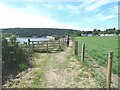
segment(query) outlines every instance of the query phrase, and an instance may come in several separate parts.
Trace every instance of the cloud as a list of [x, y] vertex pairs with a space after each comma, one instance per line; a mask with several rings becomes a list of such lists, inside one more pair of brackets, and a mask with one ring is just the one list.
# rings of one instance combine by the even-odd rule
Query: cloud
[[99, 0], [95, 1], [93, 0], [94, 3], [92, 4], [93, 3], [89, 4], [89, 6], [84, 9], [87, 11], [92, 11], [97, 9], [106, 4], [114, 2], [118, 2], [120, 0]]
[[99, 13], [94, 17], [97, 18], [98, 18], [98, 20], [103, 22], [104, 21], [112, 19], [118, 16], [114, 14], [115, 15], [110, 15], [106, 16], [100, 13]]
[[88, 23], [91, 23], [95, 21], [95, 20], [88, 17], [86, 19], [85, 17], [85, 21]]
[[102, 21], [104, 21], [117, 17], [117, 15], [111, 15], [107, 16], [103, 16], [102, 19], [101, 17]]
[[60, 3], [57, 7], [58, 10], [63, 10], [65, 7], [61, 4]]
[[114, 14], [112, 15], [108, 15], [106, 16], [101, 13], [99, 13], [97, 14], [91, 18], [92, 17], [87, 17], [84, 19], [87, 23], [91, 23], [91, 24], [99, 21], [100, 22], [105, 22], [106, 21], [117, 17], [118, 16]]
[[80, 6], [81, 5], [75, 6], [76, 5], [67, 4], [65, 5], [61, 3], [60, 5], [59, 3], [57, 7], [54, 7], [58, 10], [63, 10], [67, 12], [69, 17], [74, 16], [72, 15], [80, 14], [81, 13]]
[[[60, 3], [56, 6], [58, 7], [54, 7], [58, 10], [63, 10], [67, 12], [68, 13], [68, 17], [72, 17], [72, 16], [81, 14], [83, 10], [83, 8], [87, 6], [88, 5], [90, 5], [88, 4], [92, 2], [85, 2], [81, 0], [78, 0], [81, 2], [76, 3], [79, 5], [74, 5], [76, 1], [73, 1], [72, 5], [71, 3], [62, 4], [64, 3]], [[95, 1], [96, 0], [94, 0], [94, 1]]]
[[[69, 28], [73, 29], [78, 28], [73, 25], [68, 23], [60, 23], [56, 21], [49, 17], [43, 16], [42, 16], [35, 14], [35, 12], [33, 12], [34, 11], [33, 9], [34, 8], [29, 8], [23, 10], [25, 11], [17, 9], [14, 8], [14, 9], [4, 5], [0, 5], [0, 13], [1, 11], [0, 18], [0, 28], [6, 28], [21, 27], [31, 27], [38, 28], [36, 27], [41, 28]], [[26, 10], [28, 12], [30, 10], [31, 12], [31, 9], [33, 10], [32, 13], [25, 13]]]
[[68, 17], [73, 17], [71, 16], [77, 15], [81, 13], [80, 7], [79, 6], [67, 5], [66, 4], [66, 8], [68, 13]]
[[112, 14], [118, 14], [118, 5], [115, 6], [110, 8], [109, 7], [109, 12]]
[[[65, 10], [70, 14], [72, 14], [68, 16], [72, 16], [78, 14], [79, 14], [85, 10], [86, 11], [96, 11], [94, 12], [100, 11], [100, 7], [102, 7], [104, 5], [115, 2], [118, 2], [120, 0], [88, 0], [90, 1], [83, 0], [79, 0], [78, 4], [79, 2], [80, 4], [75, 6], [75, 5], [68, 4], [66, 5], [61, 5], [63, 4], [58, 5], [57, 9], [58, 7], [58, 10]], [[113, 8], [114, 9], [110, 11], [112, 12], [113, 11], [114, 12], [117, 8], [117, 6]]]

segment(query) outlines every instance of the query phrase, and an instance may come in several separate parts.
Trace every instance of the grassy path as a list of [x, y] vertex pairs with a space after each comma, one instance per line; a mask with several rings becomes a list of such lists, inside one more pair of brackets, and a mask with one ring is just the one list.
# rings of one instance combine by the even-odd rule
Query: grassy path
[[46, 87], [51, 88], [69, 88], [67, 87], [72, 88], [85, 88], [89, 87], [94, 88], [92, 87], [97, 87], [97, 86], [94, 79], [92, 77], [90, 73], [87, 73], [91, 71], [86, 68], [82, 67], [82, 65], [80, 65], [80, 64], [73, 55], [73, 52], [71, 48], [72, 47], [72, 43], [71, 42], [70, 47], [68, 47], [64, 52], [58, 53], [54, 56], [49, 64], [51, 65], [48, 66], [47, 73], [45, 75], [46, 83]]
[[4, 85], [4, 87], [9, 87], [14, 88], [12, 87], [20, 88], [22, 87], [29, 88], [27, 87], [32, 88], [96, 88], [98, 87], [91, 73], [91, 70], [92, 69], [83, 67], [79, 61], [77, 61], [73, 54], [72, 42], [70, 43], [70, 47], [66, 48], [66, 50], [62, 52], [54, 53], [36, 53], [33, 58], [32, 62], [34, 66], [33, 68], [30, 68], [21, 74], [17, 75], [15, 79], [11, 80], [11, 81]]

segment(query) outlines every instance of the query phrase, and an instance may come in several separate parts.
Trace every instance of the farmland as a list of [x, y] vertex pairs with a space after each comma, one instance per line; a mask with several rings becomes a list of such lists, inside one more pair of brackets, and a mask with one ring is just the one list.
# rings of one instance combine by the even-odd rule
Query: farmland
[[[114, 36], [115, 37], [94, 37], [90, 36], [92, 37], [78, 37], [74, 38], [79, 42], [79, 57], [80, 55], [82, 44], [85, 44], [85, 53], [94, 59], [98, 64], [99, 65], [105, 67], [107, 67], [108, 54], [111, 50], [113, 52], [113, 56], [112, 67], [112, 73], [116, 74], [119, 73], [120, 76], [120, 72], [118, 72], [118, 41], [118, 37]], [[85, 58], [86, 61], [90, 60], [88, 59], [90, 58]]]

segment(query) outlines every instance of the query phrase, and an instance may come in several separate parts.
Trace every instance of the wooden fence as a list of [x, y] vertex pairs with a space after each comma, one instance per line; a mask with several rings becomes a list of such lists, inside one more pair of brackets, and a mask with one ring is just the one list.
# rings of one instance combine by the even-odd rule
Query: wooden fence
[[[107, 72], [106, 79], [106, 86], [107, 88], [111, 88], [111, 81], [112, 67], [112, 62], [113, 52], [111, 52], [113, 51], [109, 52], [108, 57], [108, 64], [106, 68], [107, 68], [106, 74]], [[78, 55], [78, 50], [79, 44], [78, 46], [78, 41], [76, 41], [73, 37], [72, 40], [74, 44], [74, 54], [77, 55]], [[84, 63], [85, 53], [85, 44], [82, 44], [82, 47], [80, 47], [82, 51], [81, 52], [81, 62]]]
[[28, 48], [32, 50], [36, 50], [45, 51], [58, 50], [61, 48], [61, 44], [60, 39], [55, 41], [31, 41], [29, 38], [28, 40]]

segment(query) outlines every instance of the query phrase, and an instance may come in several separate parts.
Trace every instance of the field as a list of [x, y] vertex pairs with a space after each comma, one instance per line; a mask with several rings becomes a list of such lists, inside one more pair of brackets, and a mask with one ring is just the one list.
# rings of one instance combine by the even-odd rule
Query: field
[[[102, 66], [107, 67], [108, 54], [111, 50], [113, 52], [113, 56], [112, 67], [112, 71], [114, 74], [118, 74], [119, 73], [119, 74], [120, 77], [120, 72], [119, 72], [118, 71], [118, 38], [117, 36], [113, 37], [96, 37], [90, 36], [92, 37], [76, 37], [76, 39], [79, 43], [79, 57], [80, 55], [82, 44], [85, 44], [85, 53], [94, 59], [98, 64]], [[89, 58], [85, 58], [86, 61], [90, 59]]]

